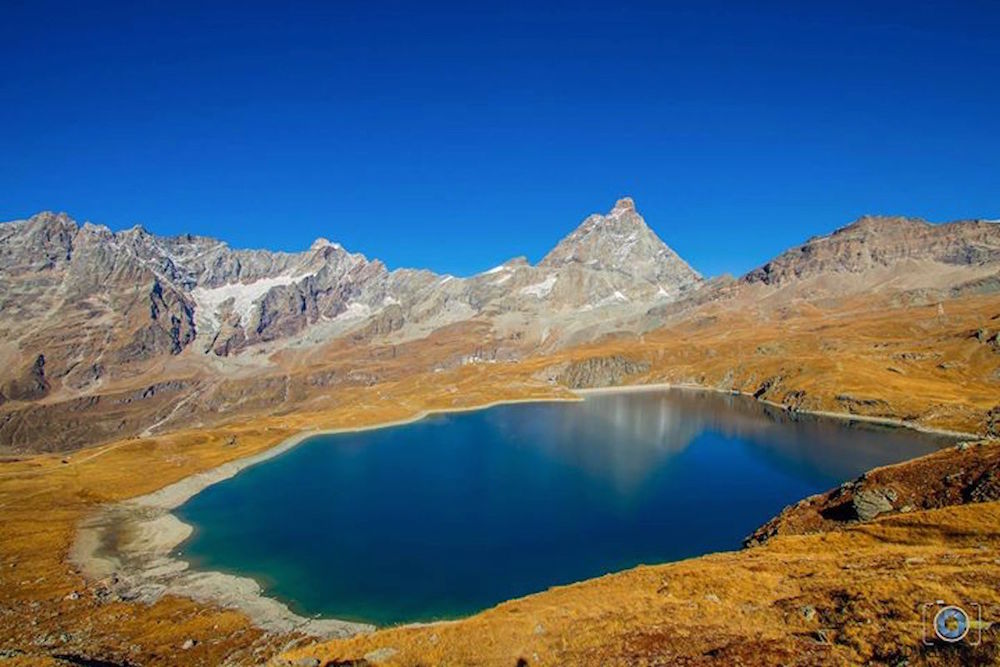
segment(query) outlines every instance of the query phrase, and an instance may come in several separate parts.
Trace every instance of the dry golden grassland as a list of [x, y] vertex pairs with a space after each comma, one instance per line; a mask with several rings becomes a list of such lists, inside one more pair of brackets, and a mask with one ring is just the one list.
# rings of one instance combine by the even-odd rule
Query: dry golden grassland
[[[989, 411], [1000, 403], [1000, 353], [974, 337], [977, 328], [1000, 328], [1000, 298], [978, 297], [948, 303], [943, 317], [935, 306], [891, 307], [858, 301], [823, 310], [808, 306], [768, 311], [717, 306], [640, 338], [625, 336], [514, 364], [475, 364], [436, 374], [420, 369], [374, 386], [339, 389], [325, 404], [336, 407], [279, 416], [259, 415], [238, 424], [120, 441], [66, 455], [43, 455], [0, 463], [0, 649], [13, 656], [10, 664], [59, 664], [51, 656], [63, 654], [141, 665], [258, 664], [287, 649], [290, 657], [359, 658], [380, 647], [397, 650], [387, 664], [514, 664], [521, 657], [529, 664], [774, 664], [853, 664], [870, 658], [893, 664], [908, 650], [913, 660], [936, 661], [941, 655], [920, 656], [917, 604], [941, 596], [1000, 605], [1000, 504], [988, 503], [897, 516], [836, 533], [780, 537], [759, 548], [633, 570], [511, 601], [460, 622], [380, 631], [374, 635], [316, 646], [302, 637], [265, 635], [240, 614], [169, 596], [152, 605], [100, 598], [100, 582], [85, 582], [66, 561], [79, 522], [99, 506], [144, 494], [203, 470], [262, 451], [303, 430], [371, 425], [412, 417], [424, 410], [468, 407], [503, 400], [572, 397], [568, 391], [547, 381], [559, 368], [589, 357], [620, 355], [650, 364], [626, 381], [690, 383], [757, 393], [760, 398], [808, 409], [904, 419], [923, 426], [986, 433], [990, 426]], [[950, 653], [942, 664], [975, 664], [980, 655]], [[198, 641], [191, 649], [180, 648], [188, 638]]]

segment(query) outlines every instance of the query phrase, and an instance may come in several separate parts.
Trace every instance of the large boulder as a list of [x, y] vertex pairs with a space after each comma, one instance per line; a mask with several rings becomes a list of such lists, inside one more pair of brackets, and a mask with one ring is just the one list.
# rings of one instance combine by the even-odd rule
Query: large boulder
[[880, 515], [894, 510], [894, 503], [898, 496], [892, 489], [884, 488], [862, 490], [855, 494], [852, 503], [855, 512], [859, 521], [869, 521]]

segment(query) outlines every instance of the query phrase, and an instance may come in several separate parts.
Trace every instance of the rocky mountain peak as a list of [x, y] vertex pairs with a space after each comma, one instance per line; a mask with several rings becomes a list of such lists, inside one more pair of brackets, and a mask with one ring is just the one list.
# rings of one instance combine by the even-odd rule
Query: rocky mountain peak
[[592, 214], [542, 259], [538, 266], [555, 268], [571, 264], [578, 264], [588, 268], [615, 271], [659, 285], [664, 291], [677, 290], [699, 281], [701, 277], [652, 231], [638, 212], [632, 199], [625, 197], [619, 200], [607, 215]]
[[508, 260], [503, 263], [503, 266], [514, 267], [522, 267], [530, 265], [527, 258], [523, 255], [519, 255]]
[[789, 250], [744, 276], [744, 282], [777, 285], [833, 274], [859, 274], [878, 269], [893, 269], [907, 262], [921, 262], [955, 266], [993, 267], [1000, 264], [1000, 228], [976, 221], [962, 221], [934, 224], [921, 219], [898, 216], [875, 216], [867, 215], [828, 235], [812, 238], [802, 245]]
[[635, 211], [635, 205], [634, 200], [630, 197], [626, 196], [617, 200], [614, 207], [611, 212], [612, 215], [623, 212], [630, 211]]
[[310, 246], [310, 250], [320, 250], [327, 247], [331, 247], [336, 249], [340, 249], [343, 247], [338, 243], [332, 242], [326, 238], [322, 237], [318, 237]]
[[901, 216], [864, 215], [852, 223], [833, 232], [833, 235], [903, 234], [927, 228], [931, 226], [927, 221], [917, 218], [912, 218]]
[[73, 251], [73, 243], [79, 227], [67, 214], [47, 211], [34, 215], [28, 219], [0, 224], [0, 271], [11, 269], [17, 267], [51, 268], [58, 264], [68, 261]]
[[75, 223], [66, 212], [42, 211], [29, 218], [27, 222], [36, 226], [43, 226], [55, 224], [62, 225], [71, 225], [75, 226]]
[[110, 229], [105, 225], [97, 224], [90, 222], [85, 222], [80, 227], [81, 232], [89, 235], [103, 237], [109, 237], [113, 234]]
[[39, 241], [43, 240], [48, 241], [59, 239], [61, 244], [67, 244], [77, 231], [78, 227], [75, 221], [65, 213], [46, 211], [34, 215], [22, 223], [13, 223], [12, 231], [17, 230], [26, 237]]

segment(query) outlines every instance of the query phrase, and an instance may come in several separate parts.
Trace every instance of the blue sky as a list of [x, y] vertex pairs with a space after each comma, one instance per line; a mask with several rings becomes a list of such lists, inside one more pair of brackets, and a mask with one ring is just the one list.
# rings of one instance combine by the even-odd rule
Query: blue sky
[[138, 222], [160, 234], [191, 232], [221, 237], [236, 246], [299, 250], [321, 235], [394, 266], [418, 266], [464, 276], [518, 254], [535, 261], [591, 212], [608, 210], [619, 196], [630, 194], [654, 230], [698, 269], [709, 275], [749, 270], [787, 247], [867, 213], [909, 214], [937, 221], [967, 217], [1000, 218], [1000, 8], [997, 2], [681, 3], [394, 3], [390, 2], [232, 3], [145, 2], [112, 4], [4, 0], [0, 13], [0, 220], [52, 209], [121, 229]]

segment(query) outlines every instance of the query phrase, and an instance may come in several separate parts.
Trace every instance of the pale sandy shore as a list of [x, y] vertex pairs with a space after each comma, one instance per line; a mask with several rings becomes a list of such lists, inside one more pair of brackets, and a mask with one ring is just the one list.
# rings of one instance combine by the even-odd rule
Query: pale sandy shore
[[[575, 395], [499, 401], [469, 407], [421, 411], [408, 418], [366, 426], [302, 432], [263, 452], [190, 476], [147, 495], [103, 507], [81, 523], [70, 556], [71, 563], [88, 579], [102, 582], [118, 595], [151, 603], [167, 593], [242, 611], [259, 627], [268, 631], [283, 632], [296, 631], [321, 638], [340, 637], [374, 631], [374, 626], [335, 619], [304, 617], [294, 613], [283, 603], [265, 595], [257, 582], [252, 579], [219, 572], [197, 571], [177, 555], [176, 548], [189, 537], [193, 529], [175, 516], [172, 511], [209, 486], [232, 477], [249, 467], [283, 454], [308, 439], [320, 435], [367, 431], [413, 423], [433, 414], [467, 412], [508, 404], [583, 400], [589, 395], [653, 391], [677, 388], [751, 396], [745, 393], [709, 387], [661, 383], [574, 390]], [[973, 434], [927, 428], [900, 420], [822, 411], [801, 411], [818, 416], [879, 423], [960, 438], [979, 437]], [[761, 401], [781, 409], [783, 405]]]
[[265, 595], [254, 579], [219, 572], [195, 570], [177, 554], [176, 548], [191, 535], [193, 528], [175, 516], [172, 511], [209, 486], [233, 477], [244, 469], [283, 454], [310, 438], [323, 435], [359, 432], [413, 423], [434, 414], [474, 411], [505, 404], [584, 400], [573, 396], [497, 401], [475, 406], [421, 411], [408, 418], [366, 426], [308, 431], [300, 433], [263, 452], [192, 475], [149, 494], [102, 507], [80, 523], [69, 557], [71, 563], [89, 580], [104, 583], [118, 596], [152, 603], [167, 593], [242, 611], [261, 629], [277, 632], [295, 631], [321, 638], [343, 637], [375, 630], [373, 625], [326, 618], [308, 618], [294, 613], [283, 603]]

